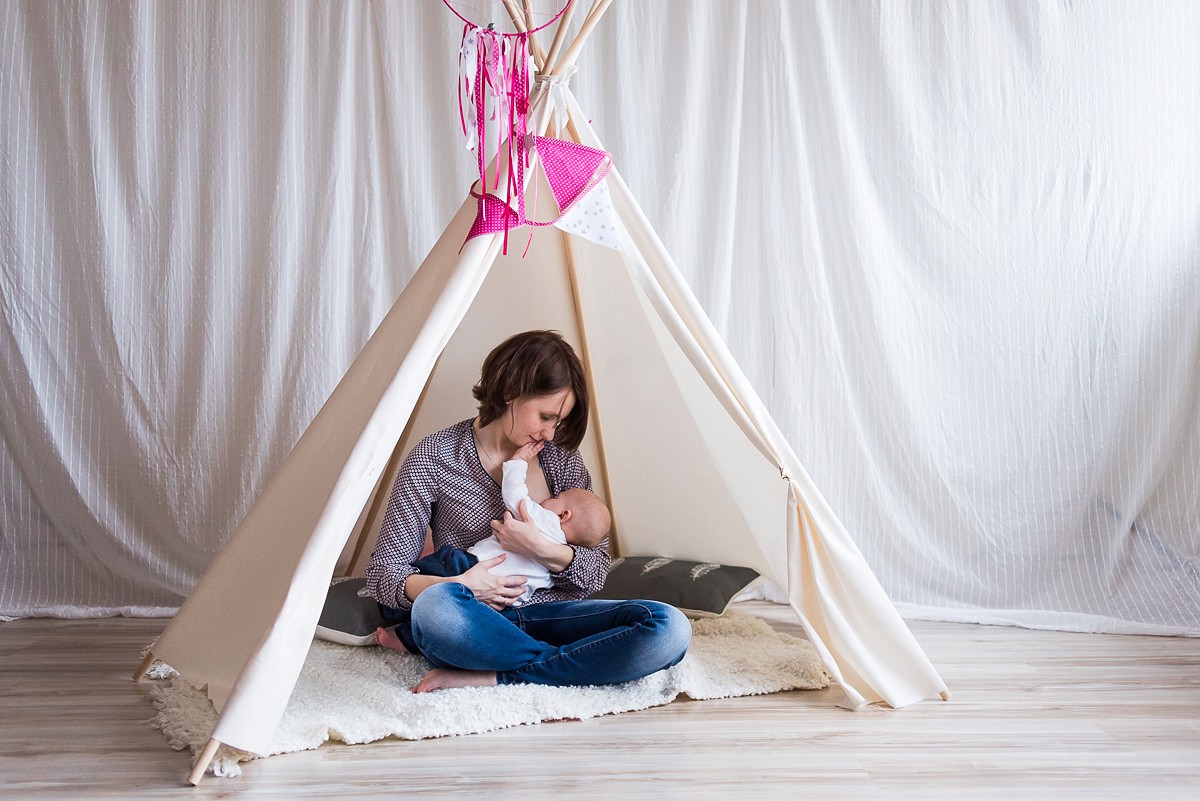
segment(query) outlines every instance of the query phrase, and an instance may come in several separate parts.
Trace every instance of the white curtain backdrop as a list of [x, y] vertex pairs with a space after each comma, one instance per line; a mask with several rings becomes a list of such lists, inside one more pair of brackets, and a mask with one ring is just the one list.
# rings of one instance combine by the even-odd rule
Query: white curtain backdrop
[[[904, 615], [1083, 630], [1200, 635], [1200, 21], [1192, 0], [1076, 2], [619, 1], [585, 48], [574, 87], [624, 176], [766, 404]], [[0, 615], [169, 614], [202, 574], [411, 275], [467, 191], [473, 161], [461, 146], [454, 81], [461, 25], [435, 0], [377, 2], [0, 2]]]

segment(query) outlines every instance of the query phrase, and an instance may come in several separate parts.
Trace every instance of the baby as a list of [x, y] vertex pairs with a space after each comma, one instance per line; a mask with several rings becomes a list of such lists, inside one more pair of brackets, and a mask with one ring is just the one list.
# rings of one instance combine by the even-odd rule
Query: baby
[[[523, 445], [510, 460], [502, 464], [501, 495], [506, 508], [517, 518], [521, 518], [520, 505], [524, 501], [526, 514], [542, 536], [555, 543], [595, 547], [605, 538], [611, 525], [611, 516], [605, 503], [594, 493], [573, 487], [539, 504], [530, 497], [526, 481], [529, 464], [543, 448], [542, 442]], [[552, 581], [547, 567], [528, 556], [504, 550], [495, 536], [489, 536], [466, 550], [446, 545], [412, 563], [422, 574], [447, 577], [460, 575], [481, 561], [505, 554], [505, 560], [489, 570], [498, 575], [521, 575], [528, 578], [523, 594], [512, 603], [514, 607], [524, 605], [537, 589], [551, 587]], [[405, 616], [397, 627], [377, 630], [375, 639], [380, 645], [398, 650], [415, 651], [411, 639], [409, 620]]]
[[[529, 463], [541, 451], [542, 443], [528, 443], [518, 450], [513, 459], [503, 463], [502, 498], [507, 509], [516, 517], [520, 517], [519, 505], [524, 501], [527, 514], [544, 538], [556, 543], [596, 547], [608, 533], [611, 523], [610, 513], [603, 501], [592, 492], [575, 488], [569, 489], [539, 505], [529, 495], [526, 480]], [[550, 573], [544, 565], [525, 555], [505, 551], [493, 535], [467, 549], [477, 562], [506, 553], [507, 559], [489, 571], [501, 575], [524, 575], [527, 579], [525, 592], [512, 606], [524, 605], [536, 589], [551, 586]], [[457, 575], [462, 570], [445, 575]]]

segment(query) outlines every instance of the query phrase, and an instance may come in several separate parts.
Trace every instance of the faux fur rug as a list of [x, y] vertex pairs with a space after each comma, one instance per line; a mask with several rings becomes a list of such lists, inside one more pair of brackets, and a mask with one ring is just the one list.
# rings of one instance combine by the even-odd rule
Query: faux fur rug
[[[415, 739], [476, 733], [550, 720], [580, 719], [667, 704], [682, 693], [699, 700], [828, 687], [829, 679], [813, 647], [806, 641], [776, 632], [761, 619], [737, 613], [718, 618], [693, 621], [693, 640], [686, 658], [677, 666], [628, 684], [593, 687], [555, 687], [520, 685], [446, 690], [416, 695], [409, 692], [429, 667], [422, 658], [374, 647], [348, 647], [315, 640], [266, 756], [316, 748], [325, 742], [364, 743], [388, 737]], [[149, 692], [158, 712], [148, 723], [162, 730], [175, 750], [190, 748], [195, 755], [206, 744], [218, 717], [206, 695], [183, 681], [168, 666], [156, 665], [149, 676], [169, 679]], [[258, 756], [222, 745], [209, 770], [219, 776], [240, 776], [238, 763]]]

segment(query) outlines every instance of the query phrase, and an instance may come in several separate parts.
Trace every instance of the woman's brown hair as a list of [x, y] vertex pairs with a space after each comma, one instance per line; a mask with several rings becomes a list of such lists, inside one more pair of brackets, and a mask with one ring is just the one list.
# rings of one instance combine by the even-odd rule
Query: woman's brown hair
[[528, 331], [511, 336], [491, 351], [483, 362], [480, 379], [471, 392], [479, 404], [479, 422], [481, 426], [488, 425], [502, 415], [512, 400], [549, 395], [564, 389], [570, 389], [576, 399], [572, 411], [559, 423], [554, 439], [557, 445], [568, 450], [577, 450], [587, 429], [589, 398], [587, 384], [582, 364], [572, 347], [558, 331]]

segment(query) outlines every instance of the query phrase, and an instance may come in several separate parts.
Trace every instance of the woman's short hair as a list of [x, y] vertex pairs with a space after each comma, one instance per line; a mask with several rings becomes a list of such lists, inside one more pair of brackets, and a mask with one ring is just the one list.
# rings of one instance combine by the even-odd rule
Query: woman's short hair
[[478, 404], [480, 425], [487, 425], [499, 418], [507, 409], [509, 402], [519, 399], [550, 395], [563, 389], [570, 389], [576, 399], [572, 410], [559, 424], [554, 439], [557, 445], [568, 450], [577, 450], [587, 429], [589, 400], [588, 388], [582, 364], [572, 347], [558, 331], [526, 331], [512, 336], [492, 350], [484, 360], [479, 381], [471, 391]]

